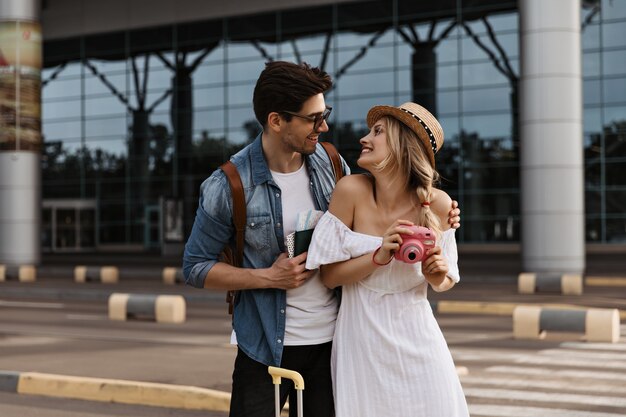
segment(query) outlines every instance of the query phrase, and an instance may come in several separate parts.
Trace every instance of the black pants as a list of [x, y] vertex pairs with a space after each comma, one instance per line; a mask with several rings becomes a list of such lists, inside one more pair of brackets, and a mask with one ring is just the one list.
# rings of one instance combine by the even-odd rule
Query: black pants
[[[303, 394], [303, 405], [304, 417], [335, 417], [330, 368], [330, 358], [332, 342], [319, 345], [297, 346], [284, 346], [281, 367], [299, 372], [303, 376], [305, 387]], [[274, 390], [272, 379], [268, 372], [267, 366], [253, 360], [240, 350], [238, 351], [233, 374], [233, 381], [230, 411], [230, 417], [275, 417]], [[289, 395], [290, 401], [290, 417], [297, 417], [297, 395], [292, 381], [284, 378], [280, 387], [281, 409]]]

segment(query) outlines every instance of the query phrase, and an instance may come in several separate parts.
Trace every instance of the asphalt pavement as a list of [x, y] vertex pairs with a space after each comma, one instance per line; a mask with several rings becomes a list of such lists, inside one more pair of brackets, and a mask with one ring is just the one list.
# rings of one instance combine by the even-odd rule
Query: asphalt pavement
[[[0, 415], [26, 417], [146, 415], [160, 407], [153, 415], [206, 416], [224, 416], [223, 405], [214, 405], [222, 394], [228, 394], [235, 350], [229, 343], [230, 323], [223, 292], [194, 289], [181, 284], [167, 285], [162, 280], [163, 266], [178, 266], [170, 259], [126, 255], [107, 258], [63, 255], [55, 258], [45, 257], [35, 282], [29, 283], [14, 281], [0, 282]], [[524, 341], [512, 339], [512, 311], [518, 305], [619, 309], [623, 323], [626, 318], [626, 286], [585, 285], [582, 296], [564, 295], [557, 291], [520, 294], [517, 287], [520, 260], [514, 254], [506, 253], [499, 256], [465, 255], [460, 258], [462, 282], [452, 290], [444, 293], [429, 292], [429, 296], [457, 364], [463, 384], [473, 416], [502, 416], [525, 415], [607, 417], [626, 415], [626, 404], [603, 405], [601, 392], [610, 394], [606, 402], [626, 395], [626, 379], [620, 381], [618, 372], [626, 371], [624, 328], [618, 344], [589, 344], [574, 334], [554, 334], [543, 340]], [[187, 320], [183, 325], [156, 323], [147, 319], [114, 323], [107, 318], [107, 301], [112, 293], [183, 295], [187, 303]], [[120, 265], [119, 282], [112, 284], [93, 282], [79, 284], [73, 280], [74, 258], [88, 265]], [[589, 274], [616, 279], [626, 276], [622, 255], [601, 255], [588, 265]], [[560, 351], [563, 355], [589, 355], [591, 366], [558, 361]], [[548, 394], [554, 390], [541, 385], [541, 379], [554, 378], [553, 387], [564, 386], [561, 400]], [[577, 386], [561, 381], [560, 372], [563, 380], [571, 379], [566, 372], [577, 372], [590, 378]], [[196, 396], [204, 411], [193, 410], [189, 402], [169, 394], [178, 391], [181, 397]], [[582, 389], [590, 384], [598, 387], [594, 398], [579, 397]], [[61, 390], [59, 386], [71, 384], [81, 388]], [[546, 366], [554, 368], [549, 376], [541, 374]], [[85, 410], [98, 401], [97, 412]], [[516, 373], [524, 380], [513, 386]], [[521, 362], [537, 366], [520, 368]], [[89, 390], [90, 385], [109, 388]], [[497, 388], [485, 386], [494, 380]], [[507, 395], [521, 399], [502, 400]], [[50, 396], [66, 398], [64, 402]], [[115, 404], [129, 401], [135, 404]]]

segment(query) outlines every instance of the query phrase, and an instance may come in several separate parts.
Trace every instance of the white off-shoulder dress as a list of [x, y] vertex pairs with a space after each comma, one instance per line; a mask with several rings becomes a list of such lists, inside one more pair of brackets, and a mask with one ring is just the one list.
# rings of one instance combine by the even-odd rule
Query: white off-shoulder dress
[[[409, 264], [394, 260], [390, 264], [378, 268], [368, 277], [356, 283], [343, 286], [341, 304], [336, 324], [332, 354], [332, 370], [336, 417], [383, 417], [387, 416], [428, 417], [465, 417], [469, 415], [466, 402], [450, 352], [426, 297], [428, 284], [421, 272], [421, 263]], [[371, 253], [382, 243], [382, 238], [353, 231], [328, 211], [317, 224], [308, 253], [306, 265], [309, 269]], [[439, 245], [449, 265], [449, 276], [458, 282], [457, 252], [454, 229], [444, 232]]]

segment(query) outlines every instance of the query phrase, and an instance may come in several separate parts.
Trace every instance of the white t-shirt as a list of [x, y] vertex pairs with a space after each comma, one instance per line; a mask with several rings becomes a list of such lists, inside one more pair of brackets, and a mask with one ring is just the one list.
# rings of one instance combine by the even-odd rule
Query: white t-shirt
[[[319, 269], [314, 274], [308, 281], [298, 288], [287, 291], [286, 326], [284, 341], [284, 345], [310, 345], [319, 344], [331, 341], [333, 337], [338, 308], [338, 303], [333, 291], [324, 286], [320, 279]], [[300, 169], [291, 173], [280, 173], [271, 171], [272, 177], [281, 190], [281, 197], [284, 237], [295, 231], [298, 213], [316, 209], [310, 188], [308, 171], [303, 163]]]

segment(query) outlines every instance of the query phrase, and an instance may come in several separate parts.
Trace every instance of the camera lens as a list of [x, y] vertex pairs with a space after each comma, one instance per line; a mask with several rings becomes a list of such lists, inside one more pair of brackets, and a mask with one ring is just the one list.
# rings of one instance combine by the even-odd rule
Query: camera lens
[[414, 252], [410, 252], [412, 253], [409, 253], [407, 257], [408, 257], [408, 259], [412, 261], [416, 259], [416, 253]]

